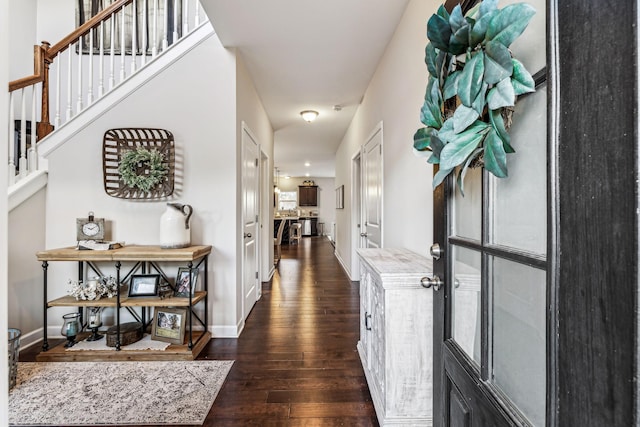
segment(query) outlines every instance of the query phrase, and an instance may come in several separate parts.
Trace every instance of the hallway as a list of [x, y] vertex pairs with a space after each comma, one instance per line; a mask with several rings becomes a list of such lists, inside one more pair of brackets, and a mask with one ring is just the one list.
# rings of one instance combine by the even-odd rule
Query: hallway
[[231, 359], [235, 363], [207, 418], [206, 426], [378, 426], [376, 416], [356, 348], [359, 335], [359, 307], [358, 284], [349, 280], [333, 253], [333, 247], [327, 239], [305, 237], [300, 245], [284, 245], [278, 269], [271, 282], [263, 284], [263, 295], [254, 308], [239, 339], [213, 339], [198, 359]]

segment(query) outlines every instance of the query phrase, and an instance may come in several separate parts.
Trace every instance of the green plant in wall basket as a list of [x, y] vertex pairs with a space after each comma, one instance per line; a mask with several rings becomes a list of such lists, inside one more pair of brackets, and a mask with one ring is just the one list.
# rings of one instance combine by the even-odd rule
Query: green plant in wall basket
[[449, 174], [456, 173], [458, 186], [462, 192], [464, 176], [469, 167], [483, 167], [497, 177], [507, 177], [507, 153], [515, 152], [511, 145], [508, 131], [517, 96], [535, 90], [534, 80], [522, 63], [512, 57], [509, 47], [524, 31], [535, 12], [533, 7], [525, 3], [511, 4], [501, 9], [497, 9], [497, 0], [483, 0], [464, 16], [458, 4], [449, 14], [443, 6], [429, 19], [427, 29], [428, 43], [425, 50], [425, 60], [429, 73], [424, 103], [420, 113], [421, 121], [425, 126], [414, 134], [414, 150], [420, 155], [431, 154], [427, 162], [439, 165], [439, 171], [434, 177], [433, 188], [437, 187]]
[[118, 171], [122, 180], [127, 186], [147, 192], [151, 191], [165, 180], [169, 170], [165, 164], [165, 156], [156, 149], [139, 148], [128, 150], [123, 153], [118, 167]]

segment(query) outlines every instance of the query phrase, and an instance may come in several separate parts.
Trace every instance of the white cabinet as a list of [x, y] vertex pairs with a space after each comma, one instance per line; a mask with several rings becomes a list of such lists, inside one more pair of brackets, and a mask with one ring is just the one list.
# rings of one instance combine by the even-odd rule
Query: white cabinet
[[421, 277], [432, 276], [432, 263], [430, 259], [405, 249], [358, 249], [361, 262], [360, 296], [361, 300], [360, 339], [357, 346], [378, 418], [381, 426], [394, 425], [432, 426], [432, 367], [433, 363], [432, 322], [433, 290], [421, 287], [420, 282]]

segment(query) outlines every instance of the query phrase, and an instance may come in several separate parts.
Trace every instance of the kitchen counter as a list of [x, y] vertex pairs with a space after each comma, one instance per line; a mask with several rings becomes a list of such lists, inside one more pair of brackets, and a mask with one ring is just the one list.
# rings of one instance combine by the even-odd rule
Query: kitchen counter
[[279, 227], [280, 221], [285, 221], [285, 226], [283, 231], [282, 240], [282, 244], [289, 244], [289, 228], [291, 223], [296, 223], [299, 221], [299, 217], [274, 217], [274, 237], [277, 237], [277, 232]]
[[[283, 231], [282, 244], [289, 244], [289, 227], [291, 223], [302, 223], [303, 227], [302, 231], [304, 236], [318, 236], [318, 216], [274, 216], [274, 237], [277, 237], [277, 233], [280, 222], [278, 221], [286, 221], [285, 227]], [[307, 221], [309, 225], [305, 230], [304, 226]]]

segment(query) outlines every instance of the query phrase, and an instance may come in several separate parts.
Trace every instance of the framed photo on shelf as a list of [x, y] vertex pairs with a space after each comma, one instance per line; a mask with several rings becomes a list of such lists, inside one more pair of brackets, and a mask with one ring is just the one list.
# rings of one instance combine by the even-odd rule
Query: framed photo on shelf
[[176, 277], [175, 293], [174, 296], [179, 297], [189, 297], [190, 294], [195, 296], [195, 290], [197, 281], [198, 273], [198, 269], [191, 269], [184, 267], [178, 269], [177, 279]]
[[139, 275], [132, 275], [129, 286], [128, 297], [141, 297], [156, 296], [158, 295], [158, 291], [160, 276], [159, 274], [143, 274]]
[[175, 344], [182, 345], [184, 341], [187, 310], [182, 308], [155, 307], [155, 311], [152, 326], [152, 332], [151, 339]]

